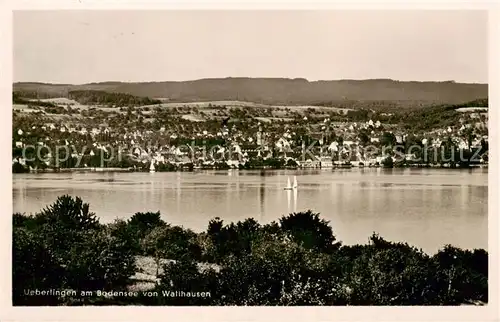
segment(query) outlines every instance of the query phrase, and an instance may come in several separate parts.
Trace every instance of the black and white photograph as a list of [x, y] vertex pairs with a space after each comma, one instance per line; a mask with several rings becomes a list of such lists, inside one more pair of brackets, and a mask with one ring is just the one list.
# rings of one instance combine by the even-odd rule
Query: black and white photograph
[[14, 10], [12, 16], [12, 93], [10, 113], [11, 122], [12, 270], [11, 306], [487, 306], [492, 303], [489, 279], [489, 229], [489, 81], [488, 10], [92, 10]]

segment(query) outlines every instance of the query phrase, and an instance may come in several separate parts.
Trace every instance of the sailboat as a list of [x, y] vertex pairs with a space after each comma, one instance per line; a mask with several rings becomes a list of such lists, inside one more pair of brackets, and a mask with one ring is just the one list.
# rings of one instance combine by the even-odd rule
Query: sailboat
[[[298, 189], [293, 189], [293, 200], [294, 198], [293, 212], [297, 212], [297, 207], [298, 193]], [[291, 192], [290, 193], [291, 195]]]
[[155, 172], [154, 161], [151, 161], [150, 168], [150, 173], [154, 173]]
[[289, 176], [287, 180], [287, 186], [283, 189], [286, 190], [292, 190], [297, 189], [298, 186], [296, 176], [294, 176], [293, 181], [293, 185], [292, 187], [291, 182]]

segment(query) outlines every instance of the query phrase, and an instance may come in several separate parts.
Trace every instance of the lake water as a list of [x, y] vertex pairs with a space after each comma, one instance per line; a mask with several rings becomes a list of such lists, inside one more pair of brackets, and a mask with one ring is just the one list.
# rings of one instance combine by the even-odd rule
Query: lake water
[[[468, 249], [479, 248], [487, 249], [488, 220], [488, 169], [461, 170], [439, 169], [368, 169], [329, 170], [237, 171], [211, 171], [164, 173], [89, 173], [13, 174], [13, 212], [34, 213], [55, 201], [58, 196], [65, 194], [81, 197], [100, 218], [100, 222], [109, 222], [117, 218], [127, 219], [136, 212], [159, 211], [167, 222], [200, 231], [205, 230], [210, 219], [218, 216], [227, 222], [242, 220], [251, 216], [262, 223], [268, 223], [287, 213], [311, 209], [329, 221], [337, 238], [345, 244], [366, 243], [373, 231], [389, 240], [407, 242], [432, 254], [446, 244]], [[284, 191], [288, 179], [296, 175], [299, 188], [295, 191]]]

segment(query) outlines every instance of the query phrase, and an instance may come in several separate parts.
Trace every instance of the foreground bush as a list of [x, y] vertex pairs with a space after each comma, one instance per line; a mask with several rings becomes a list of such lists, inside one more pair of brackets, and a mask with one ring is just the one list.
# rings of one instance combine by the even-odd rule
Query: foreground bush
[[[390, 242], [375, 234], [371, 236], [367, 245], [343, 245], [337, 241], [330, 224], [311, 211], [290, 214], [263, 226], [253, 219], [227, 224], [218, 217], [210, 221], [205, 232], [198, 233], [164, 223], [159, 212], [136, 213], [129, 221], [118, 220], [111, 224], [101, 225], [87, 206], [78, 198], [64, 196], [35, 216], [13, 215], [13, 286], [14, 305], [90, 304], [109, 305], [372, 305], [453, 305], [488, 301], [488, 253], [483, 250], [462, 250], [448, 245], [432, 256], [405, 243]], [[36, 288], [45, 289], [52, 288], [86, 290], [125, 290], [131, 282], [130, 277], [137, 272], [134, 259], [137, 254], [149, 256], [155, 259], [159, 280], [151, 291], [157, 292], [157, 296], [140, 295], [132, 298], [46, 298], [25, 296], [22, 290]], [[172, 291], [191, 294], [171, 296], [165, 295]], [[194, 296], [203, 292], [211, 296]]]
[[146, 255], [145, 249], [142, 247], [145, 238], [150, 232], [156, 228], [161, 227], [165, 227], [168, 225], [161, 218], [160, 212], [138, 212], [131, 217], [127, 222], [127, 225], [126, 229], [129, 236], [134, 242], [133, 249], [136, 254]]
[[[79, 292], [85, 290], [96, 290], [123, 289], [128, 285], [130, 276], [135, 272], [131, 241], [119, 233], [120, 225], [111, 225], [105, 226], [100, 224], [93, 213], [89, 212], [89, 205], [82, 202], [81, 198], [73, 198], [69, 196], [62, 196], [57, 199], [55, 203], [33, 216], [15, 215], [13, 233], [13, 274], [14, 278], [13, 289], [15, 305], [29, 304], [37, 305], [30, 296], [23, 294], [29, 290], [70, 289]], [[55, 296], [44, 296], [45, 301], [53, 303], [63, 303], [69, 299]], [[23, 282], [26, 276], [30, 277]]]
[[189, 230], [185, 230], [180, 227], [172, 227], [167, 225], [154, 228], [142, 241], [142, 245], [145, 254], [154, 258], [157, 266], [156, 274], [158, 277], [158, 269], [160, 265], [160, 260], [165, 259], [182, 260], [186, 259], [193, 260], [199, 260], [201, 257], [201, 248], [198, 244], [196, 239], [197, 235], [193, 232]]
[[58, 303], [57, 299], [44, 296], [31, 296], [27, 297], [24, 292], [29, 290], [59, 288], [63, 285], [60, 278], [63, 268], [58, 262], [52, 253], [34, 233], [22, 228], [14, 228], [13, 233], [13, 270], [12, 274], [13, 292], [13, 303], [19, 305], [53, 305]]
[[330, 227], [315, 214], [309, 211], [282, 217], [280, 222], [262, 226], [251, 219], [234, 224], [224, 225], [220, 219], [211, 220], [205, 238], [206, 259], [218, 264], [218, 269], [197, 270], [195, 261], [167, 264], [157, 290], [172, 288], [194, 293], [202, 291], [210, 292], [211, 298], [161, 298], [147, 304], [168, 305], [281, 305], [455, 305], [478, 301], [487, 302], [487, 253], [483, 250], [465, 251], [447, 246], [433, 257], [404, 243], [395, 243], [387, 241], [375, 234], [371, 236], [369, 245], [344, 246], [336, 242]]
[[123, 289], [129, 284], [129, 279], [135, 272], [135, 262], [131, 248], [131, 244], [114, 234], [113, 227], [107, 227], [103, 229], [80, 233], [77, 237], [80, 237], [72, 246], [65, 265], [65, 283], [68, 288], [78, 290], [118, 290]]
[[336, 239], [333, 234], [333, 231], [328, 222], [319, 218], [319, 214], [313, 212], [309, 210], [309, 211], [298, 213], [293, 213], [287, 216], [283, 216], [279, 221], [281, 229], [291, 238], [296, 242], [308, 249], [313, 249], [322, 252], [324, 251], [329, 252], [336, 250], [340, 245], [340, 243], [335, 243]]

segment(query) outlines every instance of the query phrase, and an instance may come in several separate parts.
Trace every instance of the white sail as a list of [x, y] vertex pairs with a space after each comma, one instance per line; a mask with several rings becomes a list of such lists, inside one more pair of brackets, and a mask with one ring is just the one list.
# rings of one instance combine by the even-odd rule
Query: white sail
[[287, 188], [290, 188], [291, 186], [290, 178], [288, 176], [287, 183]]
[[294, 179], [293, 188], [297, 189], [296, 188], [298, 187], [297, 180], [296, 176], [294, 176]]
[[286, 194], [287, 192], [287, 197], [288, 211], [289, 213], [293, 211], [292, 208], [291, 203], [292, 193], [291, 189], [287, 189]]
[[150, 165], [150, 172], [155, 172], [154, 161], [152, 161]]
[[297, 212], [297, 207], [298, 193], [298, 189], [293, 189], [293, 193], [294, 205], [293, 212]]

